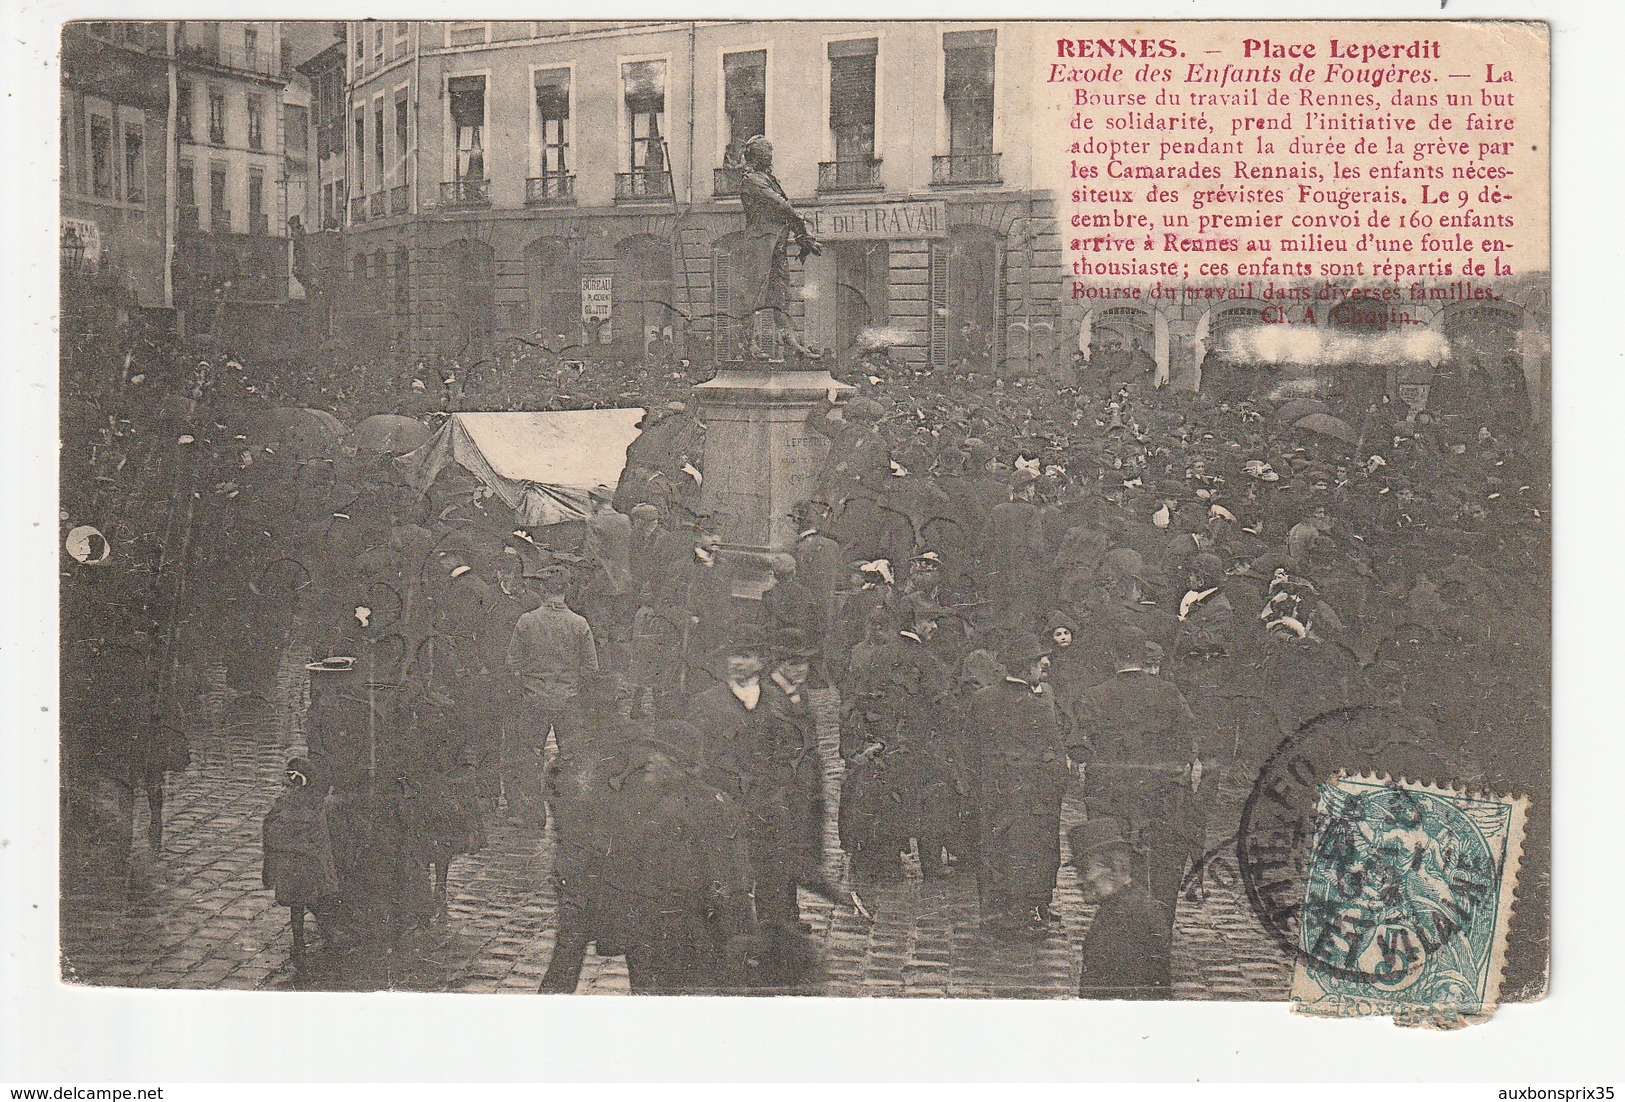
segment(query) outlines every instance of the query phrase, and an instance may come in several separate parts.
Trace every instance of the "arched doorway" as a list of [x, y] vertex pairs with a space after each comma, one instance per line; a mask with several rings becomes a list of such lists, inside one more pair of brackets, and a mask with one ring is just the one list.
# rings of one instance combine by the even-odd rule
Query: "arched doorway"
[[1437, 324], [1448, 345], [1448, 354], [1435, 373], [1428, 406], [1442, 416], [1489, 426], [1502, 433], [1521, 429], [1532, 417], [1523, 353], [1522, 333], [1524, 322], [1521, 310], [1503, 304], [1473, 303], [1447, 309]]
[[1152, 385], [1157, 371], [1156, 350], [1156, 318], [1149, 310], [1133, 307], [1111, 307], [1094, 313], [1089, 338], [1091, 374], [1109, 380], [1114, 385], [1137, 384]]
[[931, 361], [936, 366], [959, 365], [974, 371], [988, 371], [1003, 361], [1003, 334], [1004, 252], [1001, 241], [991, 228], [981, 225], [952, 225], [946, 240], [933, 243], [931, 255]]
[[616, 356], [629, 362], [640, 359], [665, 339], [675, 340], [680, 317], [671, 305], [674, 301], [673, 259], [670, 244], [647, 234], [639, 234], [622, 240], [616, 247], [613, 293], [613, 343]]
[[536, 339], [550, 347], [558, 349], [581, 342], [581, 277], [578, 243], [566, 238], [539, 238], [524, 250], [531, 324]]
[[496, 308], [493, 246], [481, 241], [458, 240], [443, 249], [443, 301], [448, 312], [444, 345], [449, 355], [466, 357], [487, 355], [494, 345]]
[[1257, 369], [1237, 354], [1237, 336], [1265, 324], [1264, 306], [1231, 305], [1216, 309], [1208, 315], [1202, 355], [1198, 366], [1200, 391], [1211, 395], [1218, 401], [1239, 401], [1253, 396], [1257, 381]]

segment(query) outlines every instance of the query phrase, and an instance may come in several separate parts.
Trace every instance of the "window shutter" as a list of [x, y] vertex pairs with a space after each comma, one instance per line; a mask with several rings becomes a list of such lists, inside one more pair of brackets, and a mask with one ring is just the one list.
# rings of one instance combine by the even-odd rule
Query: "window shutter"
[[715, 354], [719, 361], [730, 361], [734, 359], [733, 351], [736, 341], [737, 325], [733, 309], [731, 252], [717, 248], [713, 253], [713, 326]]
[[831, 123], [833, 127], [873, 127], [875, 117], [875, 57], [868, 56], [832, 58], [830, 91]]
[[930, 249], [929, 272], [929, 308], [928, 329], [929, 359], [933, 367], [946, 368], [948, 364], [949, 319], [947, 315], [950, 282], [949, 263], [952, 248], [945, 242], [933, 242]]
[[456, 125], [462, 127], [483, 126], [485, 114], [484, 96], [485, 92], [485, 77], [456, 77], [447, 82], [451, 113]]
[[535, 89], [539, 111], [544, 118], [562, 120], [569, 117], [569, 71], [561, 69], [538, 72], [535, 79], [536, 85]]

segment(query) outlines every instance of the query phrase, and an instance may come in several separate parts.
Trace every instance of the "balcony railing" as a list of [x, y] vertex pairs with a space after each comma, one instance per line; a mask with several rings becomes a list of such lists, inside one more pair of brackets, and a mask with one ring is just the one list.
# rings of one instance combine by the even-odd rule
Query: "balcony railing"
[[217, 126], [212, 124], [209, 128], [209, 143], [216, 145], [225, 145], [225, 132], [223, 123]]
[[617, 174], [615, 198], [619, 200], [671, 200], [672, 194], [670, 178], [664, 170], [641, 169]]
[[369, 216], [373, 219], [386, 217], [388, 197], [385, 192], [380, 191], [370, 196], [369, 201]]
[[490, 205], [490, 181], [486, 179], [464, 179], [440, 184], [440, 202], [443, 207], [456, 208], [485, 207]]
[[881, 160], [874, 158], [863, 158], [819, 163], [818, 190], [827, 192], [877, 190], [881, 188], [880, 173]]
[[528, 206], [546, 206], [569, 205], [574, 203], [574, 175], [565, 173], [550, 173], [540, 177], [528, 178], [526, 182], [526, 202]]
[[232, 233], [231, 211], [222, 209], [211, 209], [210, 230], [215, 233]]
[[282, 77], [286, 75], [286, 58], [280, 54], [257, 50], [251, 51], [240, 48], [223, 48], [216, 42], [201, 42], [195, 43], [182, 41], [177, 44], [177, 55], [180, 59], [204, 63], [222, 68], [272, 77]]
[[367, 205], [365, 197], [355, 197], [350, 200], [350, 219], [352, 224], [361, 224], [367, 220]]
[[263, 236], [269, 233], [268, 213], [264, 212], [249, 212], [249, 233]]
[[714, 168], [713, 197], [719, 198], [737, 197], [740, 193], [741, 169], [732, 165]]
[[932, 161], [932, 186], [944, 187], [1001, 183], [1001, 154], [995, 153], [936, 155]]
[[196, 231], [200, 229], [200, 212], [196, 205], [190, 206], [178, 206], [177, 211], [178, 228], [184, 231]]
[[403, 184], [392, 188], [390, 192], [390, 210], [392, 214], [399, 215], [409, 213], [411, 204], [410, 191], [410, 185]]

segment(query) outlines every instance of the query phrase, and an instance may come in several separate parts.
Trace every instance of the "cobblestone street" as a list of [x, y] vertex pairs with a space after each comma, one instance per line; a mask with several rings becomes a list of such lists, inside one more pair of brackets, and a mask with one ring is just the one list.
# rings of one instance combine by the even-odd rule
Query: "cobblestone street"
[[[62, 900], [64, 978], [82, 983], [157, 988], [256, 989], [290, 986], [288, 914], [261, 885], [261, 825], [297, 736], [263, 707], [233, 710], [221, 733], [192, 733], [193, 766], [169, 781], [165, 850], [156, 859], [145, 846], [145, 801], [138, 812], [129, 891], [85, 881], [65, 883]], [[1094, 911], [1082, 899], [1069, 869], [1063, 868], [1054, 904], [1063, 924], [1044, 942], [1004, 943], [979, 934], [975, 882], [971, 876], [925, 883], [912, 868], [904, 880], [859, 888], [874, 921], [803, 892], [803, 910], [824, 953], [826, 994], [887, 996], [1068, 997], [1077, 989], [1079, 945]], [[484, 992], [535, 992], [553, 950], [554, 893], [550, 882], [551, 838], [504, 818], [493, 823], [487, 848], [453, 863], [445, 927], [405, 932], [395, 952], [384, 954], [373, 946], [317, 945], [314, 986]], [[1284, 999], [1289, 963], [1248, 911], [1240, 885], [1222, 877], [1201, 902], [1181, 901], [1173, 949], [1176, 997]], [[589, 955], [578, 991], [587, 994], [627, 993], [625, 961]], [[1214, 843], [1230, 834], [1242, 793], [1222, 788], [1209, 837]], [[817, 701], [834, 797], [834, 702], [832, 693]], [[1082, 801], [1071, 795], [1064, 810], [1064, 827], [1082, 818]], [[832, 813], [825, 832], [832, 861], [838, 856]]]

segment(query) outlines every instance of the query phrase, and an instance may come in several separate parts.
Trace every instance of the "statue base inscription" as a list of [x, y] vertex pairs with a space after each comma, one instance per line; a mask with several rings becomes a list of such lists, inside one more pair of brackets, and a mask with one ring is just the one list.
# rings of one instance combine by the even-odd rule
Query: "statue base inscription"
[[793, 549], [797, 533], [789, 514], [796, 504], [815, 495], [818, 473], [828, 451], [828, 440], [805, 425], [808, 411], [827, 403], [830, 391], [845, 392], [853, 388], [833, 379], [827, 370], [771, 370], [722, 368], [713, 379], [695, 387], [706, 429], [701, 505], [723, 545], [723, 554], [736, 579], [735, 594], [758, 599], [771, 581], [767, 555]]

